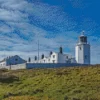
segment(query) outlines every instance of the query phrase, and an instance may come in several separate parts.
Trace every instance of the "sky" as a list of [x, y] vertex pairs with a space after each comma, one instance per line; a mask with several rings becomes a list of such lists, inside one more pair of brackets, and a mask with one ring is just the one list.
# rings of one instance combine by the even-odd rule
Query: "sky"
[[99, 12], [100, 6], [100, 0], [0, 0], [0, 59], [2, 59], [5, 57], [14, 55], [18, 55], [27, 60], [30, 56], [33, 60], [35, 55], [37, 56], [38, 45], [38, 40], [39, 38], [40, 48], [40, 55], [44, 53], [44, 54], [48, 56], [50, 51], [54, 51], [57, 52], [59, 51], [59, 47], [62, 46], [63, 47], [63, 51], [66, 53], [73, 54], [71, 55], [75, 56], [75, 47], [78, 41], [78, 38], [83, 30], [85, 31], [85, 35], [88, 36], [88, 42], [90, 43], [91, 47], [91, 63], [94, 64], [99, 64], [100, 62], [99, 58], [100, 58], [100, 29], [100, 16]]

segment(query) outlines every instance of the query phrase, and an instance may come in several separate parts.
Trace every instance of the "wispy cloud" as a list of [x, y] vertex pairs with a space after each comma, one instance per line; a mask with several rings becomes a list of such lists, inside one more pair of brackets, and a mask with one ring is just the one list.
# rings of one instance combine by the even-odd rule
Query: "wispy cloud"
[[[57, 51], [59, 47], [59, 46], [63, 46], [65, 51], [72, 53], [74, 56], [74, 48], [76, 44], [78, 36], [80, 35], [79, 31], [76, 31], [76, 28], [80, 28], [80, 30], [86, 30], [86, 32], [90, 33], [90, 31], [92, 31], [98, 26], [96, 22], [95, 24], [95, 21], [85, 18], [81, 23], [77, 23], [70, 14], [64, 11], [63, 10], [63, 9], [58, 6], [57, 6], [46, 4], [42, 2], [29, 2], [26, 0], [0, 0], [0, 52], [1, 58], [5, 56], [3, 55], [13, 55], [17, 54], [20, 55], [26, 59], [30, 56], [33, 58], [34, 55], [37, 55], [37, 42], [39, 37], [40, 45], [40, 54], [45, 53], [45, 54], [49, 53], [49, 51], [53, 50]], [[82, 4], [82, 1], [76, 0], [76, 2], [73, 1], [75, 0], [69, 0], [74, 6], [78, 6], [79, 8]], [[90, 42], [93, 38], [95, 38], [95, 37], [91, 37]], [[88, 35], [89, 36], [93, 35], [92, 34]], [[95, 42], [93, 46], [97, 43]], [[97, 51], [98, 53], [100, 52], [98, 51]]]
[[[69, 0], [72, 6], [75, 8], [83, 9], [89, 7], [91, 5], [91, 1], [86, 0], [88, 1], [82, 0]], [[92, 2], [93, 2], [93, 1], [92, 0]]]

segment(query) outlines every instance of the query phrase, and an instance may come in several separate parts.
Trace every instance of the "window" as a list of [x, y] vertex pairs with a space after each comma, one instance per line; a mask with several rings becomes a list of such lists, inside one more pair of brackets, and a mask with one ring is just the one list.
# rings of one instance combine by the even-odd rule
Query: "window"
[[80, 46], [80, 51], [82, 49]]
[[53, 58], [55, 58], [55, 55], [53, 55]]
[[53, 60], [53, 63], [55, 63], [55, 60]]
[[16, 61], [18, 61], [17, 57], [15, 60]]
[[66, 59], [68, 59], [68, 56], [66, 56]]

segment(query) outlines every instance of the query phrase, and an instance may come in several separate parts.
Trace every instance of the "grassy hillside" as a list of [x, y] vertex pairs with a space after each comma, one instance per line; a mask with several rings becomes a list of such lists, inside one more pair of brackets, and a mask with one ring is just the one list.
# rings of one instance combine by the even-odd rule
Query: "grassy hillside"
[[85, 67], [78, 68], [80, 67], [68, 68], [49, 69], [38, 69], [24, 70], [10, 71], [4, 70], [0, 70], [0, 99], [7, 100], [100, 100], [100, 66], [98, 65], [95, 66]]

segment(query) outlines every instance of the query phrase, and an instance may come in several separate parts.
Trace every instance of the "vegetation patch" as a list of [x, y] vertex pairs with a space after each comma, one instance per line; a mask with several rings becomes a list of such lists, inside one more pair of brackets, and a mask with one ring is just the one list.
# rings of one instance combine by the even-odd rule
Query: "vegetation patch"
[[9, 71], [4, 69], [0, 70], [0, 100], [100, 100], [100, 65], [97, 65], [93, 66], [79, 67], [59, 68], [41, 69], [37, 69], [23, 70]]

